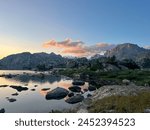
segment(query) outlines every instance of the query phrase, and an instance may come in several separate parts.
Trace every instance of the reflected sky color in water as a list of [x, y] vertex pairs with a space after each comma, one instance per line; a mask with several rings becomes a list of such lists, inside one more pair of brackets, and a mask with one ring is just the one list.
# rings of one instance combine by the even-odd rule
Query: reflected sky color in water
[[[62, 88], [68, 89], [68, 87], [72, 86], [72, 79], [71, 79], [67, 77], [61, 76], [47, 75], [43, 78], [36, 76], [34, 76], [35, 72], [30, 71], [26, 71], [29, 75], [25, 74], [23, 74], [24, 71], [0, 71], [0, 75], [3, 74], [10, 74], [8, 73], [15, 74], [21, 74], [17, 76], [9, 79], [2, 77], [0, 77], [0, 85], [17, 85], [25, 87], [29, 87], [27, 91], [18, 92], [14, 89], [9, 87], [1, 87], [0, 90], [0, 108], [5, 108], [6, 112], [12, 112], [23, 113], [28, 112], [26, 113], [35, 112], [35, 113], [39, 112], [43, 113], [44, 112], [49, 112], [52, 110], [62, 110], [71, 109], [77, 105], [77, 104], [71, 105], [65, 102], [65, 100], [67, 97], [65, 99], [57, 100], [47, 100], [46, 101], [45, 96], [48, 91], [50, 91], [59, 86], [60, 87], [64, 87]], [[15, 98], [17, 101], [10, 103], [6, 98], [6, 97], [13, 98]], [[41, 90], [44, 88], [50, 88], [50, 90], [45, 91]], [[17, 92], [20, 95], [14, 96], [11, 95]], [[87, 83], [81, 88], [87, 88], [88, 84]], [[31, 89], [35, 89], [35, 91], [31, 91]], [[34, 86], [37, 85], [37, 87]]]

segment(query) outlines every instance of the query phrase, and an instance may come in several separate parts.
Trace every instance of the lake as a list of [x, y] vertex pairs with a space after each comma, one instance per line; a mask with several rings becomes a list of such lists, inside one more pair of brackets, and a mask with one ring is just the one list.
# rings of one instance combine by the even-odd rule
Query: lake
[[[28, 71], [18, 71], [12, 70], [14, 71], [4, 70], [0, 70], [0, 75], [4, 74], [8, 74], [17, 75], [11, 78], [1, 77], [0, 78], [0, 86], [3, 85], [9, 85], [6, 87], [0, 87], [0, 109], [4, 108], [6, 113], [45, 113], [50, 112], [53, 110], [57, 110], [62, 111], [70, 109], [73, 109], [79, 103], [75, 104], [69, 104], [65, 102], [66, 96], [64, 99], [58, 100], [46, 100], [45, 96], [47, 92], [52, 90], [56, 88], [57, 87], [61, 87], [67, 89], [68, 89], [68, 87], [72, 86], [72, 79], [68, 77], [56, 75], [52, 75], [47, 72], [46, 72], [44, 77], [39, 76], [40, 72]], [[28, 88], [28, 90], [19, 92], [15, 89], [14, 89], [8, 86], [15, 85], [26, 87]], [[82, 90], [88, 87], [88, 83], [85, 83], [85, 85], [81, 86]], [[12, 98], [17, 100], [13, 102], [10, 102], [11, 97]], [[83, 95], [86, 97], [89, 92], [85, 92]], [[41, 90], [44, 88], [49, 88], [49, 90]]]

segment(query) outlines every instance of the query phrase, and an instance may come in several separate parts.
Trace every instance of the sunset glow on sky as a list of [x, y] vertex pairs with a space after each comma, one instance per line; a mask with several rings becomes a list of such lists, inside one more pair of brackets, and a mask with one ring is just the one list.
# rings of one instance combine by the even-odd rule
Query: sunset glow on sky
[[25, 52], [45, 52], [50, 53], [52, 52], [63, 55], [80, 56], [86, 56], [96, 54], [112, 48], [117, 44], [128, 42], [137, 44], [140, 46], [149, 48], [150, 42], [150, 16], [149, 14], [150, 10], [149, 6], [150, 2], [149, 0], [43, 0], [23, 0], [25, 1], [17, 0], [1, 0], [0, 3], [0, 59], [8, 55], [16, 53]]

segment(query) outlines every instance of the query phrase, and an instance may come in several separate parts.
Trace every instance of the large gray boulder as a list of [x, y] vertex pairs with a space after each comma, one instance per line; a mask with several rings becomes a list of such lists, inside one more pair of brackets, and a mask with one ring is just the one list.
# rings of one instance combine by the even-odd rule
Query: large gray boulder
[[48, 100], [55, 99], [60, 100], [58, 99], [63, 99], [64, 98], [68, 95], [69, 91], [63, 88], [59, 87], [56, 88], [51, 91], [50, 91], [47, 93], [45, 98]]
[[70, 104], [74, 104], [80, 102], [81, 102], [85, 99], [84, 98], [82, 95], [78, 94], [78, 95], [73, 96], [69, 98], [66, 100], [65, 101]]

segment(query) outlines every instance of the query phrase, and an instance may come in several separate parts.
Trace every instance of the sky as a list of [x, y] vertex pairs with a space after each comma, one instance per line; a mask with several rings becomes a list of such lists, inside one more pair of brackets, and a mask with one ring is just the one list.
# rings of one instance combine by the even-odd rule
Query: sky
[[0, 0], [0, 58], [4, 57], [11, 54], [23, 52], [27, 52], [28, 51], [32, 53], [39, 52], [45, 52], [49, 53], [54, 52], [58, 54], [76, 56], [83, 56], [92, 55], [96, 53], [100, 53], [106, 50], [114, 47], [115, 45], [123, 43], [132, 43], [137, 44], [142, 47], [150, 47], [150, 14], [149, 16], [150, 8], [150, 0]]

